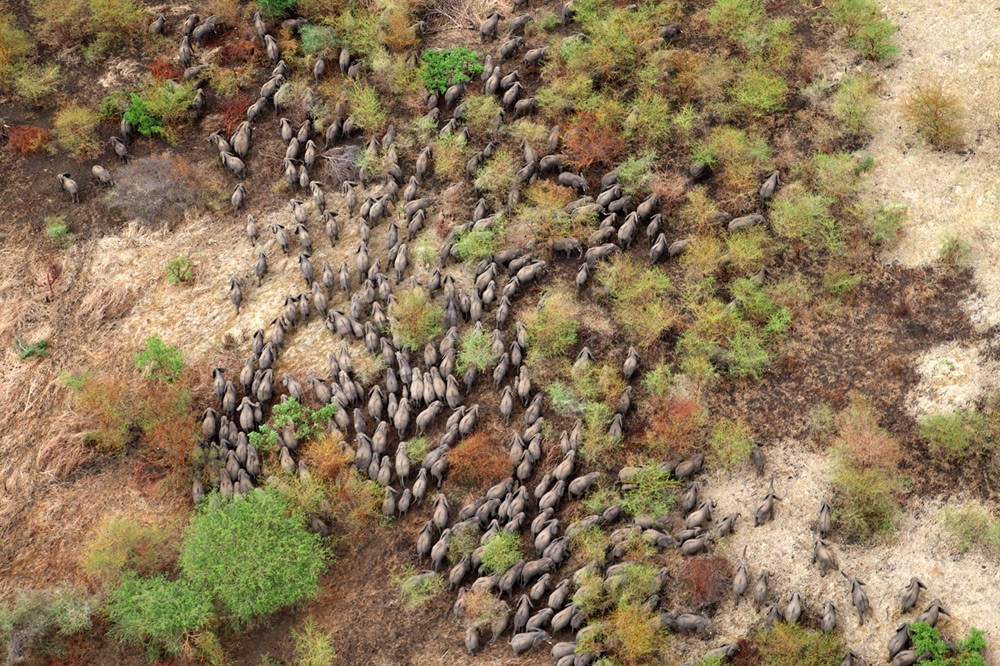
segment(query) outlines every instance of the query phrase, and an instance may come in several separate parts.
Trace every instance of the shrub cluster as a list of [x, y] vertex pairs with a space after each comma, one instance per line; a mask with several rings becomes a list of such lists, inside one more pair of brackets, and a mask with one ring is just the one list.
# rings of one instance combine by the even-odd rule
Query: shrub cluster
[[444, 308], [433, 300], [427, 290], [421, 287], [414, 287], [397, 295], [395, 301], [390, 304], [389, 311], [391, 333], [402, 345], [413, 351], [419, 350], [442, 331], [444, 319]]

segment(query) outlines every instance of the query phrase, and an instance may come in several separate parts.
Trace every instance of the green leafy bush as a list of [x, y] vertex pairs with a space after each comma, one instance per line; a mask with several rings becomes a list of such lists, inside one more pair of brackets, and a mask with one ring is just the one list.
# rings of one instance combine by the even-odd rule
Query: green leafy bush
[[272, 411], [272, 424], [261, 424], [256, 431], [249, 433], [248, 437], [251, 444], [263, 452], [273, 450], [278, 444], [280, 430], [287, 426], [291, 426], [294, 430], [295, 438], [300, 442], [306, 442], [327, 430], [328, 423], [334, 416], [337, 406], [332, 403], [315, 410], [300, 404], [296, 398], [289, 396], [284, 402], [276, 404]]
[[797, 624], [787, 624], [779, 621], [773, 627], [757, 634], [757, 645], [762, 664], [769, 666], [834, 666], [839, 663], [845, 650], [843, 639], [838, 635], [804, 628]]
[[277, 490], [256, 489], [241, 500], [226, 502], [215, 494], [191, 520], [186, 530], [179, 561], [184, 576], [198, 589], [219, 601], [226, 612], [239, 622], [268, 614], [317, 594], [319, 574], [325, 569], [327, 552], [319, 536], [307, 531], [304, 512], [287, 501]]
[[833, 508], [834, 527], [850, 541], [864, 543], [893, 532], [896, 527], [900, 509], [896, 493], [900, 485], [894, 473], [875, 467], [859, 467], [843, 459], [837, 465], [832, 480], [834, 489]]
[[655, 465], [648, 465], [641, 468], [630, 482], [630, 488], [622, 492], [622, 497], [619, 503], [623, 510], [633, 516], [656, 517], [666, 515], [676, 502], [676, 494], [681, 484], [673, 476], [670, 471]]
[[524, 557], [520, 547], [520, 534], [503, 531], [499, 531], [484, 542], [481, 559], [482, 569], [487, 574], [506, 571]]
[[470, 264], [491, 256], [501, 249], [502, 235], [495, 224], [489, 229], [471, 229], [459, 235], [454, 241], [454, 251], [460, 259]]
[[14, 87], [17, 94], [24, 100], [32, 104], [39, 105], [55, 92], [62, 79], [61, 71], [58, 64], [45, 65], [30, 65], [17, 74]]
[[466, 83], [483, 72], [482, 54], [471, 50], [464, 46], [457, 46], [451, 49], [441, 50], [428, 50], [423, 53], [420, 73], [421, 79], [428, 90], [435, 92], [443, 92], [451, 85]]
[[157, 334], [146, 339], [146, 348], [134, 355], [135, 367], [142, 372], [146, 378], [170, 384], [175, 383], [179, 378], [185, 366], [183, 355], [180, 349], [175, 346], [166, 344]]
[[121, 641], [137, 644], [151, 644], [154, 649], [160, 649], [171, 656], [179, 654], [187, 641], [196, 633], [207, 627], [213, 616], [214, 611], [211, 599], [195, 588], [186, 580], [170, 581], [161, 575], [147, 578], [140, 578], [129, 572], [123, 577], [120, 585], [111, 593], [105, 611], [113, 626], [113, 632]]
[[622, 253], [599, 265], [597, 278], [609, 291], [613, 316], [630, 340], [635, 340], [641, 347], [649, 347], [676, 322], [677, 316], [667, 298], [672, 289], [670, 278], [658, 267], [650, 268], [630, 255]]
[[835, 25], [845, 29], [848, 43], [866, 57], [873, 60], [883, 59], [896, 54], [899, 50], [894, 41], [896, 28], [891, 22], [884, 19], [874, 0], [832, 0], [828, 5], [831, 20]]
[[652, 171], [656, 161], [656, 154], [650, 151], [638, 156], [629, 156], [618, 168], [619, 174], [617, 182], [626, 194], [638, 195], [647, 190], [652, 179]]
[[168, 263], [166, 267], [167, 281], [170, 284], [180, 284], [185, 283], [191, 280], [193, 276], [193, 263], [190, 258], [185, 255], [178, 255], [177, 258]]
[[30, 54], [34, 48], [33, 41], [29, 35], [17, 27], [15, 17], [7, 11], [0, 11], [0, 86], [6, 87], [14, 81], [15, 76], [22, 67], [24, 58]]
[[771, 224], [776, 234], [780, 237], [798, 243], [802, 243], [809, 247], [821, 240], [825, 231], [835, 228], [836, 222], [831, 211], [832, 201], [827, 197], [810, 191], [800, 183], [793, 183], [783, 189], [774, 200], [771, 211]]
[[710, 452], [710, 458], [717, 464], [727, 469], [748, 461], [754, 446], [751, 429], [742, 419], [732, 420], [734, 419], [721, 418], [715, 422], [710, 431], [707, 440]]
[[418, 572], [412, 567], [405, 567], [401, 572], [393, 577], [394, 582], [404, 600], [404, 605], [409, 608], [418, 608], [445, 589], [445, 579], [438, 573]]
[[194, 82], [177, 83], [172, 80], [163, 80], [156, 83], [141, 93], [131, 93], [129, 106], [125, 113], [125, 120], [130, 123], [137, 132], [147, 137], [158, 135], [172, 141], [171, 126], [190, 116], [189, 106], [193, 101], [197, 92]]
[[283, 16], [296, 6], [296, 0], [257, 0], [257, 4], [262, 13], [273, 18]]
[[46, 235], [53, 244], [63, 246], [68, 245], [71, 241], [72, 235], [66, 222], [64, 216], [47, 216], [44, 221], [44, 225]]
[[560, 357], [566, 354], [576, 342], [579, 322], [579, 306], [574, 295], [566, 290], [554, 290], [546, 293], [540, 301], [538, 307], [526, 316], [525, 323], [528, 334], [530, 354], [546, 358]]
[[99, 119], [96, 113], [74, 102], [60, 108], [55, 114], [53, 120], [53, 130], [57, 144], [72, 155], [81, 159], [95, 156], [99, 151], [99, 143], [96, 133], [96, 129], [99, 123]]
[[911, 649], [920, 654], [925, 655], [920, 663], [930, 666], [986, 666], [986, 662], [982, 654], [987, 648], [984, 631], [973, 627], [969, 631], [964, 639], [954, 644], [956, 650], [953, 651], [938, 629], [925, 622], [915, 622], [910, 627]]
[[59, 640], [90, 628], [92, 615], [97, 607], [97, 599], [81, 590], [71, 587], [57, 587], [19, 591], [9, 605], [5, 603], [0, 604], [0, 645], [6, 646], [7, 664], [23, 663], [32, 656], [59, 653], [64, 647]]
[[1000, 517], [995, 516], [984, 507], [974, 504], [968, 504], [944, 509], [941, 513], [941, 517], [944, 527], [956, 540], [959, 552], [963, 553], [975, 548], [979, 548], [987, 554], [1000, 560]]
[[874, 129], [874, 115], [879, 103], [875, 88], [875, 82], [869, 77], [865, 75], [848, 75], [843, 78], [831, 98], [829, 107], [830, 113], [844, 128], [849, 134], [863, 138], [870, 136]]
[[302, 50], [306, 55], [312, 55], [335, 46], [337, 42], [337, 36], [332, 27], [321, 25], [305, 24], [300, 30]]
[[459, 341], [459, 351], [457, 361], [457, 371], [462, 374], [469, 366], [476, 367], [481, 373], [496, 362], [497, 358], [493, 350], [491, 337], [484, 330], [472, 328], [463, 334]]
[[331, 636], [320, 628], [314, 619], [308, 619], [300, 629], [293, 630], [292, 637], [295, 643], [294, 652], [296, 666], [333, 666], [337, 661], [337, 654]]
[[443, 330], [444, 308], [433, 300], [427, 290], [421, 287], [415, 287], [399, 294], [389, 307], [390, 327], [393, 336], [403, 345], [413, 351], [419, 350]]
[[918, 432], [934, 456], [949, 462], [961, 462], [971, 454], [979, 452], [986, 443], [988, 432], [988, 423], [983, 414], [971, 411], [967, 412], [956, 411], [949, 414], [938, 414], [927, 416], [919, 423]]
[[772, 114], [784, 108], [788, 90], [788, 85], [784, 78], [779, 75], [771, 74], [756, 68], [750, 68], [743, 73], [730, 91], [734, 100], [741, 110], [752, 117], [759, 118]]
[[44, 358], [49, 356], [48, 343], [48, 339], [43, 339], [34, 343], [30, 343], [20, 336], [15, 336], [15, 346], [19, 360], [23, 361], [32, 358]]

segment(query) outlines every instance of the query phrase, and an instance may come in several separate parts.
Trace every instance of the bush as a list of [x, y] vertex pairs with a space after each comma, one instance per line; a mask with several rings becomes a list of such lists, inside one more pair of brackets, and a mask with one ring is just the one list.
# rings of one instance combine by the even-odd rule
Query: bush
[[45, 66], [30, 65], [17, 74], [14, 87], [17, 94], [26, 101], [35, 105], [39, 105], [54, 93], [62, 79], [60, 68], [58, 64]]
[[605, 624], [609, 644], [614, 646], [613, 653], [618, 662], [626, 666], [653, 663], [662, 663], [670, 638], [669, 633], [660, 626], [658, 613], [638, 604], [620, 604], [609, 616]]
[[140, 94], [131, 93], [129, 106], [125, 113], [125, 120], [131, 124], [139, 134], [149, 137], [155, 135], [161, 136], [172, 142], [174, 138], [170, 128], [191, 115], [189, 107], [196, 95], [197, 90], [193, 81], [179, 84], [172, 80], [163, 80], [155, 83]]
[[631, 156], [618, 167], [619, 174], [617, 183], [622, 187], [623, 192], [627, 194], [638, 195], [648, 190], [652, 177], [652, 171], [656, 161], [656, 153], [649, 151], [638, 157]]
[[190, 281], [193, 277], [193, 263], [190, 258], [182, 254], [167, 264], [166, 268], [167, 280], [168, 284], [182, 284]]
[[184, 211], [202, 202], [205, 193], [203, 173], [184, 158], [162, 155], [132, 159], [115, 173], [117, 186], [109, 190], [103, 202], [112, 210], [129, 218], [136, 217], [148, 223], [169, 223], [180, 217]]
[[942, 150], [959, 148], [963, 144], [966, 131], [965, 122], [965, 111], [958, 95], [950, 92], [938, 81], [919, 86], [903, 103], [903, 114], [918, 136], [935, 148]]
[[836, 466], [832, 480], [834, 489], [833, 508], [833, 519], [835, 527], [850, 541], [864, 543], [894, 531], [900, 511], [896, 493], [900, 483], [892, 473], [875, 467], [863, 468], [855, 466], [847, 461], [840, 461]]
[[809, 191], [802, 183], [795, 182], [784, 188], [773, 201], [770, 218], [771, 225], [778, 236], [797, 244], [805, 244], [808, 248], [822, 239], [824, 232], [836, 228], [836, 221], [831, 212], [832, 201], [828, 197]]
[[641, 382], [642, 388], [654, 396], [666, 396], [673, 388], [675, 384], [675, 377], [670, 367], [663, 363], [659, 363], [655, 367], [644, 374]]
[[760, 173], [766, 171], [770, 165], [771, 157], [771, 150], [765, 139], [731, 126], [721, 126], [714, 128], [707, 141], [698, 142], [693, 147], [691, 158], [692, 162], [703, 162], [712, 167], [725, 191], [732, 197], [745, 196], [746, 192], [756, 190]]
[[395, 584], [404, 600], [404, 605], [408, 608], [416, 608], [423, 605], [445, 589], [445, 580], [440, 574], [427, 572], [418, 573], [411, 565], [404, 568], [401, 572], [393, 577]]
[[288, 12], [296, 6], [296, 0], [257, 0], [257, 5], [263, 14], [273, 18], [282, 17]]
[[151, 643], [154, 650], [160, 649], [170, 655], [178, 655], [194, 634], [206, 628], [213, 617], [214, 610], [210, 598], [205, 596], [185, 580], [169, 581], [161, 575], [148, 578], [139, 578], [132, 574], [125, 574], [121, 583], [111, 594], [105, 611], [113, 626], [112, 632], [120, 641], [137, 644]]
[[256, 489], [241, 500], [226, 502], [215, 494], [191, 520], [186, 530], [179, 561], [184, 576], [196, 587], [220, 602], [225, 610], [238, 622], [269, 614], [301, 600], [313, 597], [318, 590], [318, 577], [325, 567], [326, 550], [319, 537], [306, 529], [304, 512], [292, 506], [274, 489]]
[[490, 257], [501, 249], [502, 234], [497, 232], [499, 227], [495, 224], [487, 229], [471, 229], [461, 234], [455, 238], [453, 246], [456, 255], [465, 262], [471, 264]]
[[424, 346], [443, 330], [444, 310], [442, 306], [432, 300], [427, 290], [421, 287], [414, 287], [399, 294], [389, 307], [390, 329], [394, 338], [399, 340], [399, 343], [413, 351], [422, 350]]
[[568, 155], [577, 169], [586, 170], [595, 167], [611, 167], [617, 164], [626, 147], [618, 119], [612, 114], [613, 109], [604, 108], [600, 110], [586, 111], [578, 114], [575, 121], [569, 126], [562, 140], [564, 154]]
[[943, 265], [954, 267], [962, 267], [968, 264], [972, 249], [970, 245], [967, 241], [955, 234], [947, 234], [941, 242], [938, 259]]
[[918, 431], [920, 436], [927, 444], [933, 456], [948, 462], [962, 462], [971, 454], [979, 453], [987, 443], [988, 425], [986, 418], [980, 413], [956, 411], [950, 414], [938, 414], [925, 417], [919, 424]]
[[377, 90], [366, 84], [355, 82], [348, 92], [347, 98], [349, 106], [349, 112], [353, 119], [356, 127], [370, 133], [377, 133], [385, 128], [389, 114], [382, 103]]
[[13, 82], [15, 75], [19, 71], [25, 57], [33, 51], [34, 45], [29, 35], [17, 27], [14, 15], [5, 10], [0, 12], [0, 87], [6, 87]]
[[848, 43], [866, 57], [872, 60], [877, 60], [889, 57], [898, 53], [899, 49], [894, 42], [896, 27], [889, 21], [883, 19], [880, 11], [873, 0], [834, 0], [829, 5], [830, 16], [833, 23], [845, 29]]
[[610, 544], [609, 538], [599, 525], [591, 525], [577, 531], [570, 540], [570, 550], [579, 560], [586, 563], [594, 562], [600, 565], [603, 564]]
[[959, 553], [964, 553], [974, 548], [979, 548], [989, 556], [1000, 559], [1000, 518], [996, 517], [985, 508], [974, 504], [968, 504], [955, 507], [946, 508], [941, 513], [941, 517], [944, 527], [956, 540]]
[[708, 435], [709, 457], [713, 462], [727, 469], [740, 465], [748, 460], [754, 448], [752, 433], [746, 422], [741, 419], [734, 420], [720, 417], [713, 425]]
[[849, 75], [842, 79], [837, 89], [832, 96], [829, 107], [830, 113], [836, 120], [840, 122], [846, 132], [860, 138], [868, 138], [874, 130], [874, 116], [879, 104], [874, 81], [866, 75]]
[[134, 355], [135, 366], [146, 378], [170, 384], [175, 383], [179, 378], [185, 366], [182, 351], [175, 346], [167, 345], [157, 334], [146, 339], [146, 348]]
[[472, 590], [465, 595], [466, 605], [462, 619], [465, 625], [480, 628], [488, 627], [509, 613], [509, 607], [502, 601], [487, 590]]
[[681, 483], [673, 478], [671, 472], [656, 465], [643, 466], [630, 483], [630, 487], [623, 491], [620, 505], [625, 512], [633, 516], [657, 517], [666, 515], [676, 502], [676, 493]]
[[843, 639], [838, 635], [804, 628], [798, 625], [779, 622], [772, 627], [757, 634], [757, 647], [762, 663], [768, 666], [831, 666], [838, 664], [845, 650]]
[[475, 136], [483, 136], [493, 132], [503, 110], [501, 105], [493, 95], [476, 94], [466, 97], [467, 107], [464, 119], [471, 133]]
[[69, 244], [72, 239], [72, 234], [67, 225], [63, 216], [47, 216], [44, 221], [44, 229], [49, 241], [56, 245], [64, 246]]
[[869, 223], [869, 243], [875, 248], [881, 250], [891, 249], [896, 246], [902, 234], [902, 224], [908, 212], [905, 206], [888, 206], [880, 205], [874, 212]]
[[484, 542], [481, 558], [481, 567], [485, 574], [504, 572], [523, 558], [523, 554], [520, 547], [520, 534], [503, 531], [499, 531]]
[[918, 654], [925, 655], [922, 662], [931, 666], [987, 666], [982, 654], [987, 648], [984, 631], [976, 628], [970, 628], [965, 638], [949, 645], [938, 629], [925, 622], [914, 622], [910, 628], [911, 648]]
[[483, 72], [483, 66], [481, 62], [482, 55], [463, 46], [457, 46], [450, 49], [424, 51], [420, 71], [421, 80], [429, 91], [442, 93], [452, 85], [466, 83]]
[[699, 556], [687, 560], [680, 572], [680, 579], [687, 589], [688, 595], [688, 601], [695, 610], [715, 605], [726, 597], [732, 572], [731, 563], [723, 557], [709, 556]]
[[292, 632], [292, 637], [295, 643], [294, 652], [296, 666], [333, 666], [337, 661], [337, 655], [330, 634], [322, 630], [314, 619], [308, 619], [303, 624], [301, 628]]
[[630, 340], [634, 340], [642, 347], [647, 348], [656, 342], [676, 321], [676, 315], [666, 298], [672, 289], [671, 281], [662, 270], [656, 267], [648, 268], [629, 254], [617, 254], [610, 260], [599, 265], [597, 278], [609, 291], [613, 316]]
[[7, 664], [23, 663], [34, 653], [59, 653], [63, 647], [59, 640], [90, 628], [92, 615], [97, 606], [97, 599], [76, 588], [68, 587], [19, 590], [10, 605], [0, 603], [0, 643], [6, 646]]
[[456, 446], [451, 448], [448, 453], [449, 467], [449, 475], [465, 486], [472, 488], [483, 488], [500, 481], [510, 473], [508, 458], [504, 447], [492, 441], [486, 431], [479, 431], [465, 438]]
[[839, 413], [836, 420], [838, 434], [833, 446], [853, 464], [863, 468], [875, 467], [894, 471], [902, 459], [902, 448], [898, 439], [879, 425], [879, 415], [869, 401], [857, 394], [852, 394], [848, 406]]
[[133, 571], [145, 575], [164, 570], [175, 557], [177, 549], [175, 544], [176, 532], [164, 524], [143, 524], [124, 515], [118, 514], [106, 517], [98, 526], [93, 535], [85, 544], [82, 553], [81, 567], [88, 577], [107, 589], [116, 584], [126, 571]]
[[30, 343], [20, 336], [15, 336], [15, 348], [18, 354], [19, 360], [23, 361], [33, 357], [44, 358], [49, 355], [48, 344], [48, 339], [43, 339], [34, 343]]
[[475, 179], [473, 184], [476, 190], [489, 195], [493, 202], [499, 206], [505, 205], [509, 193], [516, 185], [516, 174], [518, 167], [513, 153], [510, 149], [503, 147], [494, 151], [493, 155], [477, 170]]
[[79, 159], [83, 159], [96, 156], [100, 150], [96, 129], [99, 123], [99, 119], [96, 113], [73, 102], [59, 109], [54, 115], [53, 124], [56, 141], [60, 147]]
[[40, 153], [45, 150], [50, 139], [48, 131], [44, 128], [35, 126], [12, 126], [8, 132], [8, 140], [7, 144], [9, 149], [24, 156], [32, 155]]
[[767, 116], [783, 109], [788, 92], [788, 85], [784, 78], [779, 75], [770, 74], [757, 68], [750, 68], [743, 73], [737, 82], [731, 89], [733, 99], [743, 112], [755, 118], [761, 118]]
[[538, 307], [525, 316], [525, 323], [529, 339], [529, 350], [531, 354], [546, 358], [564, 357], [576, 342], [580, 307], [573, 293], [564, 290], [547, 291], [539, 302]]
[[459, 374], [463, 374], [468, 367], [474, 367], [481, 372], [496, 363], [497, 357], [493, 350], [491, 336], [481, 329], [471, 328], [459, 340], [459, 350], [456, 367]]
[[643, 407], [647, 428], [643, 436], [645, 447], [652, 454], [658, 456], [674, 455], [679, 456], [686, 456], [701, 444], [708, 421], [708, 412], [696, 398], [668, 392], [650, 397]]
[[312, 55], [316, 53], [321, 52], [336, 46], [337, 42], [337, 36], [334, 30], [330, 26], [306, 24], [301, 28], [299, 33], [301, 38], [302, 50], [306, 55]]
[[448, 554], [448, 559], [449, 563], [454, 564], [460, 561], [463, 557], [472, 553], [475, 549], [479, 547], [481, 534], [478, 524], [462, 523], [452, 530], [452, 537], [449, 545]]

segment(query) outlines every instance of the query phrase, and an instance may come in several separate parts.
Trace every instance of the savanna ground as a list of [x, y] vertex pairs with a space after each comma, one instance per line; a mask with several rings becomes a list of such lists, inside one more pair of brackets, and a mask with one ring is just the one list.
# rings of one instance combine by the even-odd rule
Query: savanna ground
[[[886, 0], [882, 8], [897, 27], [898, 53], [872, 64], [844, 46], [837, 30], [813, 21], [811, 3], [764, 2], [769, 12], [788, 12], [818, 46], [805, 70], [789, 74], [800, 88], [825, 89], [861, 71], [875, 79], [879, 97], [870, 140], [834, 138], [830, 150], [864, 150], [874, 159], [859, 197], [874, 206], [905, 207], [898, 244], [855, 252], [836, 270], [862, 279], [847, 286], [831, 283], [826, 297], [788, 298], [793, 320], [758, 377], [724, 378], [688, 392], [714, 423], [725, 418], [744, 425], [767, 453], [767, 476], [758, 477], [744, 459], [728, 470], [710, 461], [701, 479], [703, 496], [717, 500], [717, 516], [743, 512], [736, 531], [711, 551], [735, 564], [746, 546], [752, 576], [768, 568], [779, 609], [790, 586], [806, 598], [806, 624], [815, 628], [823, 601], [837, 602], [842, 642], [873, 664], [884, 660], [885, 643], [899, 624], [898, 596], [912, 575], [929, 585], [920, 606], [939, 596], [952, 615], [940, 625], [954, 639], [976, 626], [988, 632], [987, 663], [999, 664], [1000, 619], [998, 547], [962, 541], [943, 517], [950, 507], [977, 506], [997, 516], [998, 463], [996, 405], [1000, 287], [997, 270], [997, 78], [994, 48], [1000, 33], [995, 7], [969, 2]], [[0, 398], [5, 409], [0, 424], [0, 595], [11, 600], [19, 590], [74, 584], [91, 593], [108, 593], [82, 561], [87, 546], [109, 515], [160, 525], [175, 541], [191, 510], [190, 483], [134, 438], [121, 450], [105, 451], [88, 440], [94, 417], [65, 379], [84, 370], [114, 378], [113, 392], [141, 385], [132, 357], [152, 334], [184, 350], [193, 422], [210, 400], [210, 367], [237, 372], [254, 331], [269, 324], [285, 294], [303, 290], [294, 256], [281, 256], [266, 227], [290, 219], [273, 113], [257, 124], [246, 183], [271, 262], [269, 275], [258, 289], [251, 271], [257, 249], [246, 242], [242, 214], [231, 215], [227, 198], [233, 184], [203, 136], [228, 124], [256, 97], [259, 76], [241, 89], [254, 91], [235, 117], [210, 85], [208, 111], [167, 142], [139, 137], [130, 146], [133, 157], [167, 154], [194, 192], [166, 217], [148, 221], [104, 204], [88, 173], [95, 162], [114, 169], [107, 139], [117, 131], [117, 117], [96, 125], [102, 150], [73, 159], [63, 147], [24, 156], [5, 146], [0, 153], [0, 241], [4, 263], [0, 278]], [[257, 621], [247, 631], [217, 630], [227, 663], [260, 664], [264, 655], [295, 664], [293, 632], [311, 617], [330, 637], [343, 664], [550, 664], [546, 650], [515, 659], [502, 638], [471, 659], [463, 649], [464, 628], [452, 618], [453, 594], [441, 593], [413, 609], [406, 605], [395, 578], [414, 561], [413, 541], [429, 513], [429, 503], [391, 523], [366, 516], [331, 543], [335, 556], [314, 598]], [[821, 578], [811, 565], [812, 527], [820, 501], [835, 495], [839, 442], [850, 444], [848, 413], [861, 399], [878, 416], [859, 437], [861, 448], [892, 440], [897, 514], [892, 529], [858, 539], [832, 535], [841, 570], [866, 582], [873, 610], [863, 627], [854, 618], [842, 577]], [[8, 126], [38, 126], [54, 134], [53, 109], [70, 99], [95, 108], [110, 91], [135, 89], [147, 75], [145, 52], [134, 45], [97, 58], [41, 40], [34, 61], [59, 63], [64, 74], [56, 98], [33, 106], [14, 91], [1, 98], [0, 117]], [[937, 150], [917, 138], [904, 115], [905, 100], [931, 77], [959, 96], [966, 113], [962, 145]], [[711, 642], [677, 636], [656, 658], [663, 664], [695, 659], [708, 647], [757, 635], [763, 615], [745, 600], [738, 606], [726, 595], [709, 605], [720, 634]], [[598, 360], [620, 365], [626, 340], [601, 285], [586, 288], [574, 351], [587, 344]], [[143, 650], [112, 638], [111, 621], [96, 612], [92, 631], [71, 637], [57, 663], [147, 663]], [[929, 446], [921, 422], [956, 412], [984, 415], [990, 429], [964, 458], [943, 460]], [[746, 121], [780, 149], [773, 166], [786, 173], [818, 147], [795, 134], [813, 111], [802, 94], [789, 103], [800, 117]], [[301, 379], [322, 371], [333, 344], [322, 322], [314, 320], [296, 333], [279, 366]], [[480, 46], [477, 33], [430, 11], [422, 47]], [[545, 283], [520, 296], [513, 317], [528, 320], [545, 288], [571, 284], [578, 264], [553, 259]], [[769, 253], [774, 282], [802, 274], [819, 283], [826, 264], [801, 259], [798, 248]], [[233, 3], [149, 6], [142, 25], [164, 10], [174, 28], [193, 10], [204, 15], [234, 6], [243, 24], [252, 12]], [[505, 445], [510, 433], [496, 416], [498, 399], [482, 380], [475, 396], [486, 416], [480, 426], [494, 445]], [[350, 261], [360, 234], [347, 222], [334, 248], [314, 229], [315, 260]], [[625, 421], [626, 443], [679, 416], [646, 408], [641, 399]], [[448, 177], [434, 183], [444, 229], [465, 219], [475, 198], [447, 196]], [[684, 148], [661, 148], [656, 171], [667, 176], [657, 191], [671, 193], [690, 156]], [[755, 529], [749, 523], [772, 474], [781, 500], [775, 520]], [[655, 339], [642, 356], [680, 365], [676, 328]], [[180, 286], [167, 282], [164, 266], [180, 254], [193, 260], [193, 280]], [[68, 170], [81, 183], [81, 204], [71, 207], [54, 176]], [[238, 317], [225, 298], [233, 275], [242, 277], [247, 298]], [[28, 1], [8, 5], [16, 25], [32, 34], [35, 19]], [[482, 488], [448, 482], [446, 488], [455, 510]], [[613, 451], [599, 469], [649, 462], [628, 452]], [[675, 285], [688, 285], [691, 266], [672, 263], [662, 269]], [[594, 183], [626, 154], [581, 167]], [[351, 219], [333, 180], [327, 184], [328, 207]], [[400, 118], [422, 114], [420, 97], [389, 109]], [[704, 17], [683, 26], [690, 48], [699, 47]], [[20, 359], [23, 346], [45, 340], [48, 356]], [[667, 552], [649, 560], [680, 572], [681, 556]], [[436, 258], [411, 265], [410, 274], [426, 281]], [[575, 414], [547, 414], [555, 430], [571, 427]], [[570, 375], [538, 367], [540, 381], [567, 382]], [[734, 214], [754, 210], [753, 197], [728, 201]], [[671, 608], [686, 597], [682, 582], [668, 584]], [[52, 216], [62, 216], [72, 236], [49, 233]], [[540, 20], [558, 4], [531, 4], [526, 11]], [[471, 274], [455, 263], [447, 270], [466, 288]], [[521, 241], [532, 232], [512, 225], [504, 241]], [[174, 42], [142, 47], [173, 58]], [[371, 247], [383, 248], [384, 224], [372, 230]], [[711, 2], [691, 2], [684, 19], [706, 10]], [[534, 71], [522, 79], [534, 90], [544, 82]], [[369, 356], [358, 343], [350, 351], [360, 365]], [[573, 506], [564, 513], [565, 524], [587, 512]], [[231, 35], [225, 32], [204, 50], [221, 49]], [[258, 44], [247, 60], [267, 64]], [[753, 173], [751, 191], [768, 173]], [[674, 459], [692, 450], [659, 452]], [[152, 570], [176, 571], [169, 560]], [[721, 281], [729, 269], [711, 266]]]

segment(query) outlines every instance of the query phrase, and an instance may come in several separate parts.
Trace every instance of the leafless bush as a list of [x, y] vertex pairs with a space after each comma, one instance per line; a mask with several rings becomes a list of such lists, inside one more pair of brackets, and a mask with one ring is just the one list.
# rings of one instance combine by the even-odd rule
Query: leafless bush
[[327, 163], [326, 170], [333, 182], [356, 181], [358, 177], [357, 159], [360, 151], [359, 147], [355, 145], [345, 145], [336, 147], [324, 153]]
[[193, 165], [182, 158], [162, 155], [135, 159], [116, 172], [117, 187], [109, 191], [104, 200], [108, 208], [129, 218], [137, 218], [148, 224], [170, 223], [179, 219], [185, 209], [198, 203], [206, 189], [206, 183], [197, 173]]
[[459, 28], [473, 28], [478, 29], [484, 20], [497, 9], [496, 0], [443, 0], [435, 4], [431, 12], [445, 18]]

